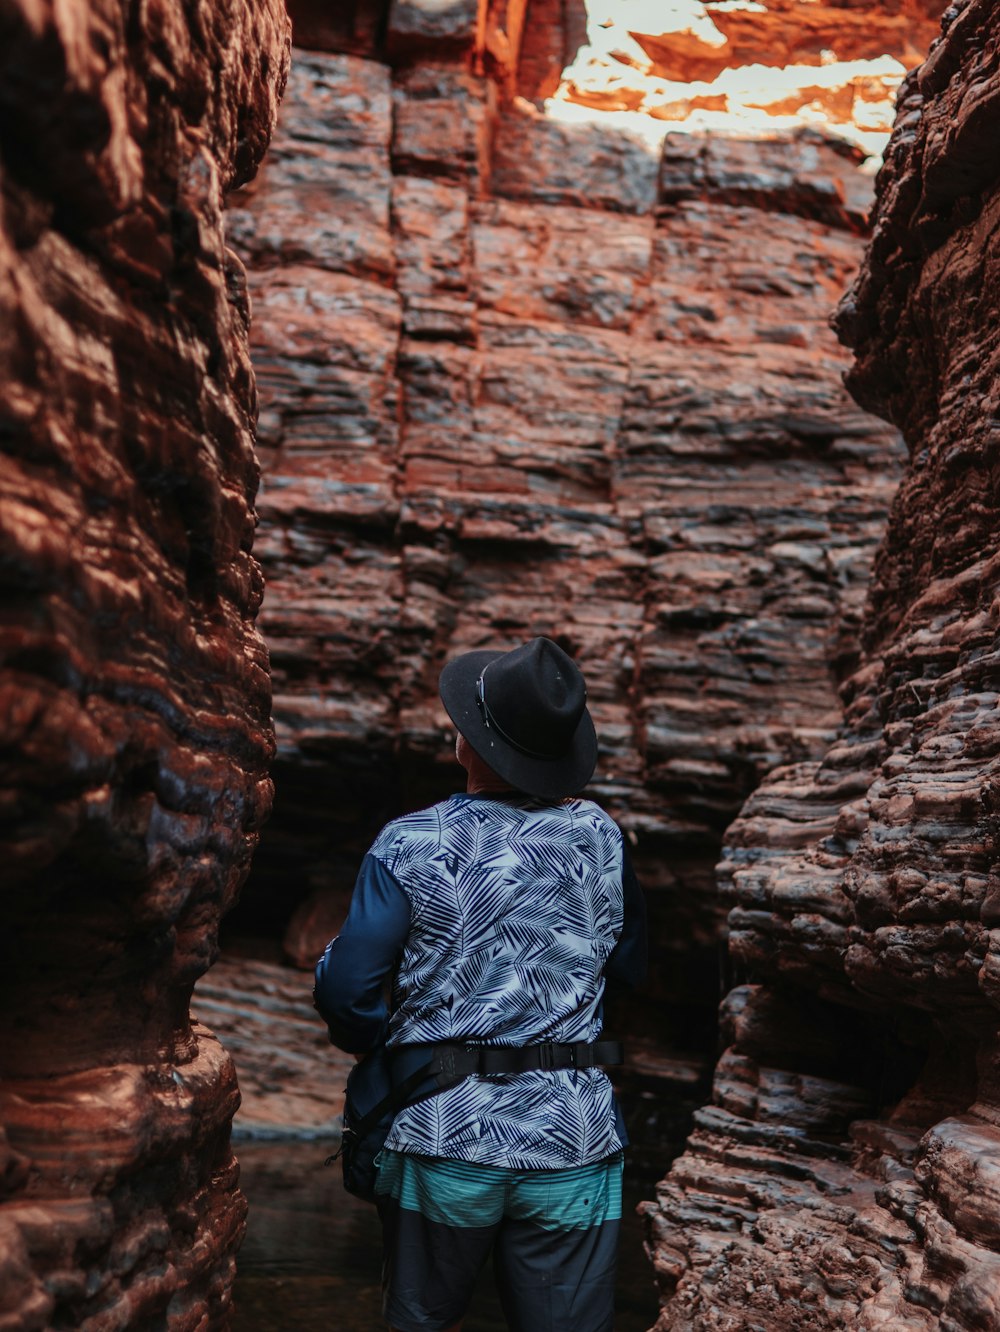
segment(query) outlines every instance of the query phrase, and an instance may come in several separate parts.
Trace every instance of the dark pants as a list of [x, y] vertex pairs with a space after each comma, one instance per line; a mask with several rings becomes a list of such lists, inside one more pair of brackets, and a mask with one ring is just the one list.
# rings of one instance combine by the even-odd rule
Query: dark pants
[[612, 1332], [618, 1237], [621, 1211], [621, 1155], [588, 1166], [565, 1170], [519, 1171], [386, 1152], [379, 1169], [378, 1201], [384, 1239], [384, 1317], [398, 1332], [443, 1332], [465, 1316], [477, 1279], [491, 1252], [501, 1301], [512, 1332]]

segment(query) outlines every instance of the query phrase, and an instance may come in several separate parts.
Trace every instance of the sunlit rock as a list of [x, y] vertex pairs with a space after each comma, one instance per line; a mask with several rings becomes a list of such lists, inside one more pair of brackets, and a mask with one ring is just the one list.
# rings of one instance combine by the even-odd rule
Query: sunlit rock
[[623, 129], [630, 119], [646, 122], [641, 131], [652, 138], [670, 128], [764, 137], [805, 124], [843, 138], [877, 158], [891, 129], [895, 95], [903, 77], [922, 57], [935, 34], [941, 5], [911, 3], [884, 13], [867, 7], [828, 6], [809, 0], [721, 0], [718, 4], [681, 0], [666, 5], [650, 0], [587, 0], [586, 44], [580, 47], [546, 104], [547, 113], [574, 124], [589, 121], [593, 112], [629, 113], [618, 118]]

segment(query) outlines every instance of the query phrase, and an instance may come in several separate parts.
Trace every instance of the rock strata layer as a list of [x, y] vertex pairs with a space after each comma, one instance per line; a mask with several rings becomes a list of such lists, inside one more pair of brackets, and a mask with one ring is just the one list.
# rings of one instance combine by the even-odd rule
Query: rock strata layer
[[[1000, 1149], [996, 1027], [998, 988], [997, 784], [1000, 771], [998, 601], [998, 283], [1000, 52], [995, 5], [974, 0], [947, 11], [943, 37], [902, 88], [896, 127], [879, 183], [873, 238], [859, 277], [841, 306], [837, 328], [856, 353], [848, 384], [860, 402], [900, 426], [911, 456], [878, 558], [863, 627], [864, 655], [844, 687], [845, 715], [837, 740], [821, 760], [784, 768], [762, 783], [729, 833], [721, 871], [736, 962], [757, 984], [729, 997], [731, 1046], [717, 1069], [713, 1101], [648, 1212], [650, 1242], [666, 1301], [661, 1329], [839, 1328], [946, 1329], [953, 1332], [1000, 1328], [999, 1203], [992, 1181]], [[813, 1013], [815, 1032], [795, 1032], [794, 1014]], [[847, 1032], [855, 1053], [849, 1062], [838, 1047]]]
[[231, 1057], [187, 1012], [192, 985], [215, 958], [218, 919], [235, 899], [272, 796], [266, 768], [272, 748], [266, 649], [253, 624], [263, 585], [251, 552], [258, 467], [254, 454], [255, 388], [248, 352], [245, 271], [222, 237], [224, 192], [250, 178], [266, 147], [288, 65], [288, 23], [277, 0], [211, 4], [15, 3], [4, 6], [0, 63], [0, 451], [0, 584], [0, 677], [2, 905], [0, 909], [0, 1325], [23, 1332], [53, 1328], [190, 1330], [223, 1328], [244, 1213], [228, 1129], [239, 1099]]
[[[261, 397], [261, 524], [257, 546], [269, 584], [261, 622], [272, 652], [278, 744], [276, 810], [244, 897], [244, 919], [281, 929], [293, 898], [302, 902], [287, 939], [290, 956], [309, 966], [341, 917], [360, 853], [384, 819], [454, 787], [447, 720], [436, 699], [437, 672], [449, 654], [544, 633], [559, 638], [582, 662], [603, 747], [594, 791], [631, 833], [667, 952], [663, 988], [717, 1002], [714, 953], [720, 923], [711, 874], [722, 831], [763, 774], [780, 761], [818, 759], [837, 726], [836, 683], [853, 668], [867, 570], [898, 473], [896, 433], [854, 407], [839, 381], [846, 361], [826, 322], [860, 258], [869, 186], [852, 151], [808, 131], [768, 142], [671, 134], [657, 153], [637, 137], [560, 124], [510, 93], [515, 64], [474, 60], [475, 27], [463, 28], [455, 6], [453, 39], [433, 51], [391, 28], [388, 58], [298, 50], [273, 146], [263, 170], [229, 214], [229, 237], [246, 262], [254, 304], [253, 351]], [[539, 51], [545, 6], [532, 7], [520, 31], [525, 51]]]
[[[310, 984], [297, 969], [267, 961], [225, 955], [197, 985], [192, 1002], [193, 1013], [214, 1031], [237, 1063], [242, 1101], [234, 1126], [234, 1139], [291, 1137], [321, 1140], [330, 1154], [338, 1147], [342, 1123], [343, 1093], [354, 1058], [326, 1044], [326, 1029], [313, 1007]], [[317, 1148], [317, 1163], [326, 1155]]]

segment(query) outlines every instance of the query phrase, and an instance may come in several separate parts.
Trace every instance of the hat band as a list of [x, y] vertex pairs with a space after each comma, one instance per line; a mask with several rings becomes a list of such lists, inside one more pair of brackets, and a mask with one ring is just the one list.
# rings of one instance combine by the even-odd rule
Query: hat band
[[530, 749], [516, 740], [503, 729], [490, 709], [486, 701], [484, 680], [485, 668], [476, 681], [476, 699], [485, 727], [494, 731], [508, 745], [528, 757], [548, 761], [552, 761], [566, 756], [564, 753], [555, 754], [542, 752]]

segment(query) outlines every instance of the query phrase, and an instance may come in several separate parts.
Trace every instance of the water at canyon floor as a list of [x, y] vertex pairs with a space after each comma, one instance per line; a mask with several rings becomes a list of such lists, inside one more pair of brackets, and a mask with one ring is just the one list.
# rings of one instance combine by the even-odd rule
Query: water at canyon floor
[[[247, 1236], [239, 1256], [232, 1332], [330, 1332], [375, 1332], [383, 1326], [380, 1313], [380, 1238], [375, 1208], [352, 1198], [341, 1186], [339, 1168], [324, 1169], [323, 1160], [330, 1147], [314, 1141], [279, 1140], [238, 1143], [242, 1187], [250, 1206]], [[641, 1223], [635, 1215], [636, 1202], [652, 1195], [654, 1179], [639, 1163], [626, 1168], [624, 1210], [615, 1332], [645, 1332], [657, 1319], [657, 1301], [651, 1266], [643, 1253]], [[490, 1269], [485, 1271], [463, 1332], [503, 1332], [505, 1326]]]

